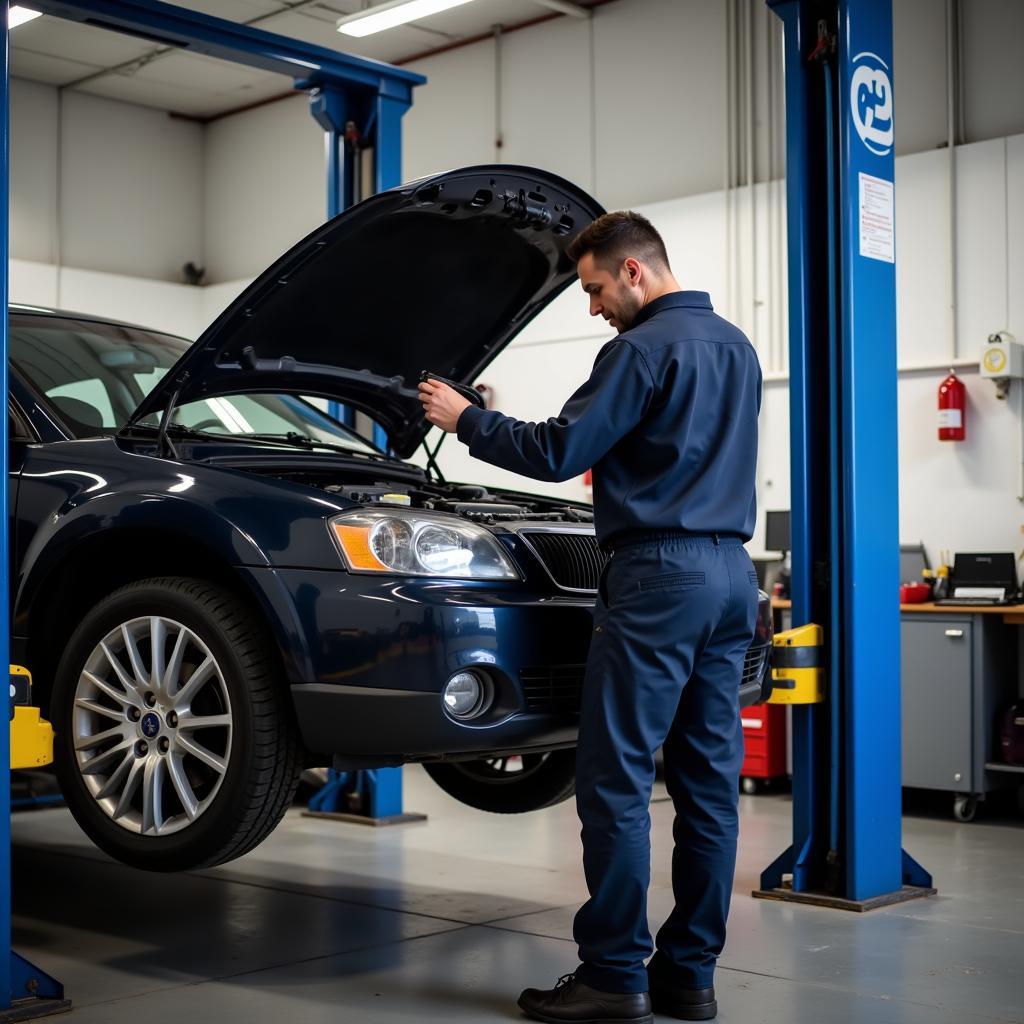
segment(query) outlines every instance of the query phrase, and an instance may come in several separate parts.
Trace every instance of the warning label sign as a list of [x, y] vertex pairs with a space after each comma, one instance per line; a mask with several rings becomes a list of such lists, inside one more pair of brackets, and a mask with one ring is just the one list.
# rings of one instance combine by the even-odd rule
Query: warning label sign
[[892, 182], [859, 172], [859, 251], [861, 256], [891, 263], [895, 262], [894, 237], [894, 186]]

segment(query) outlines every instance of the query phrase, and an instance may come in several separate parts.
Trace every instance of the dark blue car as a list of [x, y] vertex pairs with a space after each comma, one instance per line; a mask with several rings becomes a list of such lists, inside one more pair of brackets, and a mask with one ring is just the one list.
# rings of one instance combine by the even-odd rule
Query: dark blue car
[[[261, 276], [195, 343], [118, 323], [44, 310], [12, 308], [10, 315], [10, 475], [12, 660], [29, 666], [57, 734], [56, 767], [65, 797], [80, 826], [108, 853], [140, 868], [176, 870], [222, 862], [254, 848], [278, 823], [306, 766], [372, 767], [421, 761], [443, 789], [474, 807], [527, 812], [572, 794], [576, 721], [597, 583], [603, 562], [587, 504], [449, 481], [408, 461], [428, 434], [415, 389], [421, 369], [470, 384], [524, 324], [575, 278], [564, 247], [601, 209], [587, 195], [561, 179], [535, 170], [485, 166], [453, 172], [375, 196], [316, 230]], [[386, 429], [391, 451], [383, 452], [324, 411], [314, 398], [341, 401]], [[744, 701], [759, 699], [772, 635], [767, 599], [748, 660]]]

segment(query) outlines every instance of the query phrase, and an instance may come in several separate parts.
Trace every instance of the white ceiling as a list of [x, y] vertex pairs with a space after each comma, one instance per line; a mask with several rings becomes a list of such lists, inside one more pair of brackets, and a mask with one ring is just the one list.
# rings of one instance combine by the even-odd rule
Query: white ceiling
[[[292, 85], [290, 78], [187, 52], [157, 47], [152, 42], [45, 15], [12, 30], [10, 38], [11, 75], [198, 117], [214, 116], [288, 91]], [[192, 0], [182, 6], [326, 47], [393, 62], [490, 31], [496, 25], [512, 26], [551, 13], [539, 0], [480, 0], [361, 40], [341, 35], [334, 29], [337, 18], [372, 5], [358, 0]]]

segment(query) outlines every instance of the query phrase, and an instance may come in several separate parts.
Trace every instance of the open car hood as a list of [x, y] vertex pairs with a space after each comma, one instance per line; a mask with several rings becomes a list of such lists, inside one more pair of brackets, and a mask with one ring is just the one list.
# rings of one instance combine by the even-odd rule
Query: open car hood
[[422, 369], [470, 385], [521, 328], [575, 278], [575, 267], [564, 251], [576, 234], [603, 211], [596, 201], [564, 179], [540, 170], [508, 165], [484, 165], [445, 172], [370, 197], [316, 229], [271, 266], [219, 316], [135, 410], [132, 422], [164, 410], [177, 392], [176, 404], [237, 393], [284, 392], [334, 399], [366, 412], [386, 430], [392, 447], [401, 458], [409, 457], [430, 429], [418, 401], [417, 379]]

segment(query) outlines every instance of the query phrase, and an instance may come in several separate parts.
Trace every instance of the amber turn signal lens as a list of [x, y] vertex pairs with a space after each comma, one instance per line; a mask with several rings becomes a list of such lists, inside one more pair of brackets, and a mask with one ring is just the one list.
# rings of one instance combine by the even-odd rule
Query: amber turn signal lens
[[354, 526], [336, 522], [332, 525], [338, 540], [352, 568], [357, 570], [390, 571], [388, 567], [375, 556], [370, 546], [370, 526]]

